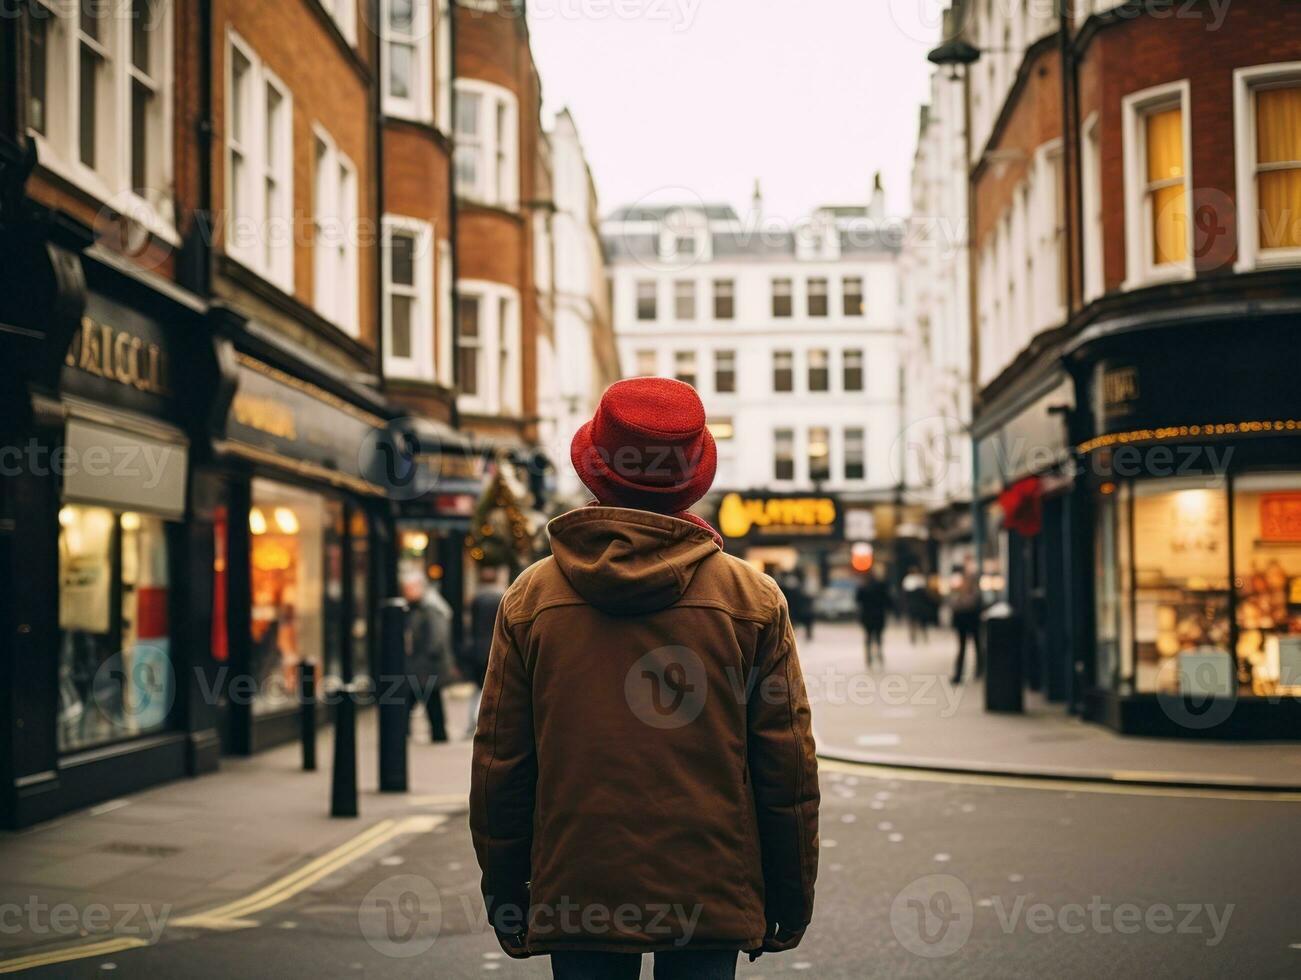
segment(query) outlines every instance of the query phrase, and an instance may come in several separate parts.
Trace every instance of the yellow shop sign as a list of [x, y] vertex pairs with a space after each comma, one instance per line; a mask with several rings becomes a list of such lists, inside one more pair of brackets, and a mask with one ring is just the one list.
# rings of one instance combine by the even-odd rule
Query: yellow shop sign
[[834, 535], [837, 527], [838, 509], [834, 498], [814, 496], [763, 496], [747, 497], [737, 493], [729, 493], [721, 500], [718, 516], [719, 527], [724, 537], [741, 538], [752, 534], [777, 537], [804, 536], [813, 537]]

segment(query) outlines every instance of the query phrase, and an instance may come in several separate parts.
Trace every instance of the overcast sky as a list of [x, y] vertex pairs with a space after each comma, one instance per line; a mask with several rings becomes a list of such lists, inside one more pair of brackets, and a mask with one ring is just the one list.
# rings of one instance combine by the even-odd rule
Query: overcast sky
[[532, 44], [543, 82], [545, 120], [566, 105], [573, 111], [597, 184], [603, 213], [647, 197], [656, 200], [689, 196], [747, 207], [755, 178], [761, 179], [767, 214], [795, 218], [824, 203], [854, 203], [866, 200], [875, 170], [883, 171], [891, 215], [907, 209], [909, 170], [915, 146], [918, 108], [927, 99], [929, 66], [924, 57], [939, 35], [933, 20], [941, 0], [528, 0]]

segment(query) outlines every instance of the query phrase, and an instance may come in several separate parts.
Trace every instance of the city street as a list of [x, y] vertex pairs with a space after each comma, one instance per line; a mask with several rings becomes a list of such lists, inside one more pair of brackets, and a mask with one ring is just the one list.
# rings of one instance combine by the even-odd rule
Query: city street
[[[822, 859], [815, 921], [800, 949], [743, 966], [739, 975], [752, 978], [804, 972], [815, 977], [1040, 977], [1243, 975], [1265, 978], [1295, 976], [1301, 961], [1291, 854], [1300, 796], [1032, 780], [923, 772], [822, 762]], [[7, 870], [3, 899], [7, 906], [31, 896], [80, 908], [175, 901], [158, 939], [130, 931], [138, 946], [31, 966], [33, 977], [178, 976], [194, 978], [382, 975], [388, 977], [548, 976], [547, 963], [508, 961], [486, 931], [463, 801], [468, 745], [413, 747], [413, 792], [405, 797], [364, 796], [361, 822], [324, 821], [324, 775], [291, 774], [295, 752], [283, 749], [201, 781], [159, 788], [102, 815], [84, 814], [0, 842]], [[67, 854], [96, 833], [96, 823], [120, 823], [106, 836], [164, 843], [169, 829], [190, 822], [190, 809], [209, 811], [214, 822], [234, 821], [251, 855], [259, 836], [272, 837], [281, 853], [294, 846], [286, 825], [299, 820], [305, 834], [333, 834], [271, 876], [223, 874], [222, 889], [175, 890], [181, 875], [231, 857], [194, 851], [181, 843], [142, 855], [131, 872], [83, 886], [41, 887], [48, 873], [7, 859], [18, 851]], [[258, 820], [232, 815], [255, 807], [273, 783], [299, 779], [304, 791]], [[807, 669], [853, 636], [847, 627], [822, 627]], [[13, 970], [32, 952], [7, 936], [2, 972]], [[891, 633], [886, 656], [906, 667], [913, 659], [901, 634]], [[38, 950], [66, 950], [70, 942], [45, 939]], [[106, 937], [95, 935], [71, 945], [91, 950]], [[450, 711], [455, 722], [464, 708], [457, 698]], [[323, 740], [323, 770], [328, 771], [328, 740]], [[82, 859], [88, 879], [99, 868]]]

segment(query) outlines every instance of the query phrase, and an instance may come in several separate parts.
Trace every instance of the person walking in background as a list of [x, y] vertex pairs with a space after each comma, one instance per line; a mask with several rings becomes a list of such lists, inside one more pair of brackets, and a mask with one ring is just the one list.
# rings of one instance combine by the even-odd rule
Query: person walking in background
[[452, 679], [453, 669], [452, 611], [446, 600], [420, 577], [411, 577], [403, 581], [403, 592], [408, 604], [405, 636], [409, 710], [422, 703], [429, 721], [431, 741], [448, 742], [442, 690]]
[[912, 566], [901, 583], [904, 611], [908, 622], [910, 643], [916, 645], [919, 637], [924, 644], [928, 638], [928, 622], [931, 615], [931, 607], [926, 578], [918, 566]]
[[867, 668], [871, 669], [873, 662], [873, 651], [875, 650], [877, 664], [884, 669], [883, 636], [887, 614], [891, 605], [888, 588], [879, 575], [873, 572], [867, 572], [856, 591], [855, 597], [859, 612], [860, 620], [865, 632]]
[[721, 980], [735, 976], [738, 951], [765, 954], [796, 948], [812, 918], [817, 867], [819, 787], [809, 708], [787, 602], [772, 579], [723, 551], [720, 534], [687, 509], [708, 491], [716, 469], [716, 449], [696, 390], [677, 380], [647, 377], [617, 382], [605, 392], [594, 417], [574, 436], [570, 459], [596, 500], [549, 523], [552, 554], [527, 569], [507, 590], [497, 619], [473, 753], [470, 823], [489, 920], [510, 957], [550, 955], [553, 975], [562, 980], [633, 980], [640, 975], [642, 953], [654, 953], [657, 979]]
[[970, 638], [975, 649], [975, 676], [978, 680], [983, 675], [984, 653], [980, 630], [980, 617], [982, 609], [982, 600], [978, 577], [969, 562], [965, 567], [956, 569], [954, 587], [951, 593], [950, 604], [953, 625], [958, 637], [958, 648], [952, 680], [955, 685], [962, 683], [963, 679], [967, 644]]
[[462, 674], [476, 686], [470, 701], [468, 711], [468, 736], [473, 737], [476, 725], [488, 663], [495, 623], [504, 594], [498, 583], [498, 573], [496, 569], [481, 565], [479, 576], [479, 587], [470, 603], [470, 627], [465, 646], [466, 654]]

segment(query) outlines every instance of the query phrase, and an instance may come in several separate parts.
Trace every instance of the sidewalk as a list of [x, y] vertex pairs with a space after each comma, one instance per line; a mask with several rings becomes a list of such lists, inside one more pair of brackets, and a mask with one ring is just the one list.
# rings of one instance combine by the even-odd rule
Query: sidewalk
[[102, 930], [93, 923], [48, 924], [50, 908], [134, 910], [134, 930], [148, 937], [150, 912], [173, 922], [187, 915], [244, 902], [273, 880], [282, 893], [309, 879], [311, 883], [343, 867], [347, 854], [370, 853], [409, 834], [433, 831], [450, 819], [463, 819], [469, 793], [470, 743], [463, 738], [466, 703], [463, 697], [448, 697], [449, 729], [463, 740], [444, 745], [429, 745], [424, 719], [414, 714], [409, 760], [410, 790], [405, 794], [378, 793], [376, 712], [363, 712], [358, 725], [359, 819], [332, 819], [329, 814], [334, 729], [323, 729], [318, 740], [318, 771], [302, 772], [297, 742], [247, 759], [223, 759], [220, 772], [157, 787], [16, 833], [0, 833], [0, 908], [27, 910], [16, 933], [11, 922], [0, 923], [0, 961], [20, 950], [62, 946]]
[[[888, 765], [1011, 775], [1242, 787], [1301, 788], [1301, 743], [1232, 743], [1121, 736], [1102, 726], [1078, 720], [1063, 708], [1027, 693], [1024, 715], [986, 714], [981, 684], [970, 681], [957, 688], [950, 681], [957, 640], [948, 630], [932, 629], [929, 642], [912, 647], [902, 626], [889, 629], [885, 639], [885, 668], [865, 671], [862, 630], [855, 624], [817, 624], [813, 642], [799, 637], [802, 664], [810, 691], [819, 753], [840, 759]], [[968, 674], [973, 654], [968, 649]]]

